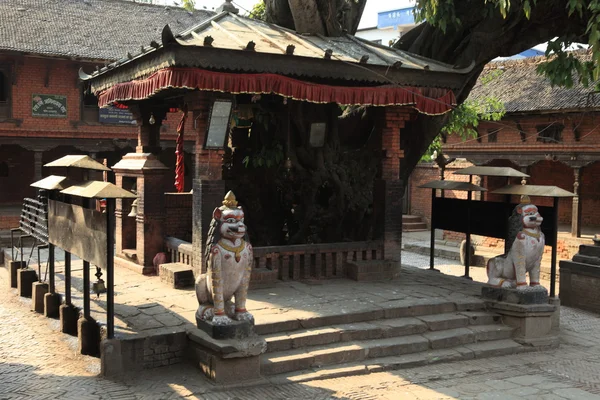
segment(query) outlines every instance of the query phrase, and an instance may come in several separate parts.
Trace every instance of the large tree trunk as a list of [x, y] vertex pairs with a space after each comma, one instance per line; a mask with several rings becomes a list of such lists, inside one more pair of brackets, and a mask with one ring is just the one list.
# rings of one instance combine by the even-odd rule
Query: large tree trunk
[[[567, 0], [537, 0], [529, 19], [524, 16], [522, 0], [512, 0], [512, 5], [506, 19], [483, 0], [455, 0], [456, 17], [461, 21], [460, 27], [450, 26], [445, 32], [426, 23], [419, 25], [407, 33], [395, 44], [396, 48], [459, 67], [473, 66], [472, 71], [464, 76], [462, 86], [454, 92], [460, 105], [467, 98], [485, 65], [496, 57], [513, 55], [561, 35], [585, 36], [587, 16], [567, 16]], [[335, 238], [339, 240], [341, 232], [347, 233], [361, 223], [363, 217], [368, 214], [364, 207], [371, 199], [367, 199], [353, 211], [348, 203], [349, 196], [344, 194], [350, 187], [350, 175], [359, 175], [362, 170], [369, 170], [371, 161], [380, 159], [374, 156], [370, 159], [361, 159], [359, 151], [355, 158], [363, 169], [349, 170], [351, 160], [342, 157], [336, 147], [338, 140], [336, 128], [330, 132], [332, 139], [323, 149], [316, 150], [300, 145], [293, 145], [291, 155], [301, 180], [307, 184], [301, 193], [304, 197], [301, 222], [291, 242], [306, 241], [315, 220], [319, 220], [321, 226], [328, 227], [331, 233], [324, 233], [322, 239]], [[266, 12], [268, 20], [302, 32], [335, 36], [356, 32], [366, 0], [266, 0]], [[406, 182], [412, 171], [428, 147], [444, 125], [449, 116], [432, 116], [418, 114], [415, 119], [407, 123], [401, 133], [401, 146], [404, 151], [404, 157], [400, 166], [400, 178]], [[298, 138], [307, 132], [305, 106], [299, 103], [294, 105], [294, 130]], [[373, 113], [374, 108], [357, 108], [347, 116], [362, 137], [369, 137], [370, 128], [360, 127], [355, 122]], [[326, 186], [330, 187], [329, 196], [331, 203], [318, 205], [315, 200], [319, 195], [319, 191]], [[340, 222], [350, 216], [354, 223], [346, 225]], [[375, 175], [369, 174], [364, 180], [372, 179]], [[484, 17], [483, 9], [487, 7], [487, 13]], [[361, 154], [369, 154], [363, 149]]]
[[367, 0], [265, 0], [267, 21], [304, 33], [320, 34], [326, 36], [340, 36], [346, 33], [355, 34]]
[[[460, 105], [467, 98], [484, 66], [496, 57], [513, 55], [562, 35], [571, 35], [575, 38], [586, 34], [586, 25], [589, 15], [567, 15], [568, 0], [538, 0], [532, 10], [529, 20], [524, 14], [521, 1], [514, 0], [507, 17], [503, 18], [498, 10], [490, 10], [485, 17], [483, 11], [486, 6], [484, 0], [455, 0], [456, 16], [461, 22], [460, 27], [449, 26], [446, 33], [426, 23], [419, 25], [407, 33], [395, 44], [396, 48], [460, 67], [468, 66], [474, 63], [474, 67], [471, 73], [465, 76], [462, 86], [455, 94]], [[270, 21], [294, 28], [294, 22], [304, 21], [307, 17], [314, 18], [313, 25], [319, 30], [314, 32], [336, 37], [344, 31], [352, 34], [356, 32], [366, 1], [342, 0], [266, 0], [267, 15]], [[412, 129], [403, 129], [403, 140], [408, 147], [404, 147], [405, 157], [401, 173], [406, 178], [439, 132], [447, 117], [420, 115], [411, 125]], [[303, 31], [310, 25], [302, 23]], [[393, 8], [393, 1], [388, 5]], [[307, 9], [311, 11], [303, 15]]]

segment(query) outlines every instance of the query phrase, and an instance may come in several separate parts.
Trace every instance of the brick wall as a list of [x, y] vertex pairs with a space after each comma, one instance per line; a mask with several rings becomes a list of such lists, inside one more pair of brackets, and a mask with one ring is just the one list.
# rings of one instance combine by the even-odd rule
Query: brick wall
[[28, 185], [33, 182], [34, 174], [34, 153], [30, 151], [26, 151], [19, 146], [11, 145], [4, 145], [0, 147], [0, 162], [6, 163], [7, 168], [7, 172], [6, 176], [0, 176], [0, 204], [5, 205], [15, 205], [22, 204], [23, 198], [35, 196], [35, 190]]
[[[520, 116], [508, 115], [499, 123], [482, 121], [478, 128], [481, 138], [480, 142], [472, 138], [464, 143], [458, 135], [449, 136], [445, 147], [446, 151], [451, 148], [456, 149], [474, 148], [479, 149], [495, 149], [501, 147], [514, 147], [521, 150], [525, 148], [535, 149], [544, 148], [550, 152], [560, 150], [562, 146], [568, 145], [589, 146], [593, 148], [600, 137], [600, 132], [595, 130], [600, 113], [595, 112], [533, 115]], [[538, 133], [537, 126], [548, 126], [550, 124], [565, 126], [561, 133], [562, 143], [545, 143], [537, 141]], [[490, 142], [489, 131], [497, 131], [497, 142]], [[524, 133], [525, 139], [524, 143], [520, 132]], [[576, 140], [576, 130], [579, 135], [579, 140]]]
[[192, 241], [192, 193], [165, 193], [165, 212], [166, 216], [165, 225], [165, 236], [171, 236], [188, 242]]
[[582, 168], [581, 182], [579, 188], [580, 194], [582, 225], [584, 227], [600, 227], [600, 163], [598, 162]]
[[[418, 187], [431, 181], [440, 179], [440, 171], [436, 164], [432, 163], [422, 163], [417, 165], [410, 177], [410, 189], [409, 193], [410, 199], [410, 214], [423, 217], [428, 225], [430, 225], [431, 217], [431, 189], [425, 189]], [[453, 172], [472, 165], [471, 163], [457, 161], [448, 165], [445, 171], [445, 179], [449, 180], [465, 182], [469, 182], [469, 177], [464, 175], [454, 175]], [[462, 198], [466, 199], [466, 192], [454, 191], [445, 191], [445, 197], [450, 198]]]
[[[93, 70], [95, 64], [67, 60], [33, 57], [12, 57], [0, 54], [0, 63], [7, 63], [14, 65], [12, 72], [15, 78], [12, 87], [12, 119], [0, 122], [0, 140], [10, 143], [11, 138], [27, 138], [31, 140], [31, 147], [39, 147], [44, 150], [41, 162], [46, 163], [68, 154], [88, 154], [94, 150], [83, 151], [76, 140], [81, 139], [96, 139], [105, 143], [116, 139], [137, 140], [138, 126], [91, 123], [81, 122], [81, 88], [78, 81], [78, 71], [81, 66], [87, 71]], [[0, 176], [0, 204], [21, 204], [23, 197], [35, 195], [29, 185], [34, 179], [34, 152], [13, 144], [0, 146], [0, 162], [7, 162], [10, 174], [6, 177]], [[67, 96], [67, 118], [32, 117], [32, 94], [49, 94]], [[176, 129], [181, 113], [167, 113], [167, 121], [163, 121], [161, 132], [161, 140], [172, 141], [174, 147], [176, 136]], [[112, 152], [98, 152], [98, 157], [109, 159], [109, 167], [115, 164], [128, 149], [119, 150], [116, 146]], [[190, 190], [192, 185], [193, 169], [192, 156], [187, 156], [186, 190]], [[187, 138], [194, 141], [193, 120], [190, 115], [186, 125]], [[174, 168], [174, 158], [165, 151], [168, 166]], [[173, 191], [172, 181], [165, 184], [165, 191]], [[67, 146], [58, 145], [62, 140]]]
[[19, 226], [20, 216], [18, 215], [1, 215], [2, 212], [0, 210], [0, 230], [7, 230], [13, 228], [15, 228]]
[[[534, 185], [554, 185], [571, 192], [573, 191], [574, 176], [573, 169], [563, 163], [551, 161], [542, 161], [531, 166], [529, 174], [532, 177], [528, 179], [528, 183]], [[561, 198], [559, 201], [559, 224], [571, 224], [572, 208], [572, 198]], [[553, 206], [553, 198], [538, 198], [532, 199], [535, 204], [541, 206]]]

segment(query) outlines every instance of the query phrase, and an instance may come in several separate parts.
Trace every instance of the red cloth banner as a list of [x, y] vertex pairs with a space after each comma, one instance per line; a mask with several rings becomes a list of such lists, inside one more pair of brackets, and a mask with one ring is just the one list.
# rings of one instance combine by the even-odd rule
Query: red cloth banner
[[177, 128], [176, 150], [175, 151], [176, 156], [175, 177], [175, 187], [178, 193], [182, 193], [184, 190], [184, 175], [185, 171], [184, 162], [184, 132], [185, 124], [187, 117], [187, 105], [182, 108], [182, 116]]
[[241, 74], [209, 71], [196, 68], [178, 68], [172, 67], [162, 69], [144, 79], [121, 83], [101, 92], [98, 96], [100, 107], [121, 102], [146, 99], [162, 90], [173, 88], [183, 88], [225, 92], [235, 94], [245, 93], [254, 94], [275, 94], [288, 98], [316, 103], [336, 103], [342, 105], [361, 105], [384, 106], [405, 105], [412, 106], [423, 114], [440, 115], [452, 110], [456, 105], [456, 97], [450, 89], [397, 86], [390, 85], [371, 87], [351, 87], [326, 85], [303, 81], [275, 74]]

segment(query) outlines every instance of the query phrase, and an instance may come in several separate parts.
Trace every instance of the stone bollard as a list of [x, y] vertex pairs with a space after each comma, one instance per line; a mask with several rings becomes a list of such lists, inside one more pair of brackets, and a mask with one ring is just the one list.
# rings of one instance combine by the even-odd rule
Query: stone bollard
[[11, 261], [9, 265], [10, 279], [10, 284], [11, 288], [17, 288], [18, 284], [18, 271], [26, 267], [26, 262], [16, 261]]
[[94, 356], [98, 356], [100, 353], [100, 328], [94, 319], [82, 316], [77, 320], [78, 342], [78, 350], [80, 354]]
[[59, 318], [59, 309], [61, 301], [60, 295], [57, 293], [46, 293], [44, 297], [44, 316], [51, 318]]
[[74, 336], [78, 335], [78, 316], [79, 312], [77, 308], [72, 305], [62, 304], [59, 308], [60, 327], [60, 331], [63, 333], [69, 334]]
[[36, 312], [40, 313], [44, 313], [44, 297], [47, 292], [48, 294], [49, 286], [47, 283], [39, 282], [34, 282], [32, 286], [32, 302], [31, 309]]
[[17, 288], [19, 296], [31, 298], [32, 296], [32, 287], [33, 283], [38, 281], [37, 273], [32, 269], [25, 268], [18, 270], [17, 277]]

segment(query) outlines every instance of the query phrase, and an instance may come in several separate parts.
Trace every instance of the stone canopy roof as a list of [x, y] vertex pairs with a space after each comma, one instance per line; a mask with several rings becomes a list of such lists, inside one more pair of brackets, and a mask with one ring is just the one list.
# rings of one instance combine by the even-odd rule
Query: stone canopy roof
[[186, 30], [213, 16], [213, 12], [198, 10], [189, 12], [183, 8], [144, 4], [121, 0], [1, 0], [0, 5], [0, 51], [14, 51], [22, 53], [89, 60], [117, 60], [123, 58], [127, 52], [139, 52], [140, 46], [147, 46], [153, 41], [159, 41], [163, 27], [168, 24], [175, 33]]
[[[538, 74], [536, 70], [539, 64], [546, 60], [545, 55], [517, 60], [511, 60], [489, 63], [484, 69], [470, 95], [469, 99], [476, 99], [484, 97], [495, 97], [504, 103], [507, 113], [518, 113], [572, 111], [580, 109], [597, 109], [600, 105], [600, 93], [596, 92], [593, 85], [585, 87], [577, 82], [576, 77], [573, 88], [553, 87], [545, 76]], [[583, 61], [588, 61], [592, 55], [586, 51], [577, 51], [573, 53]]]

